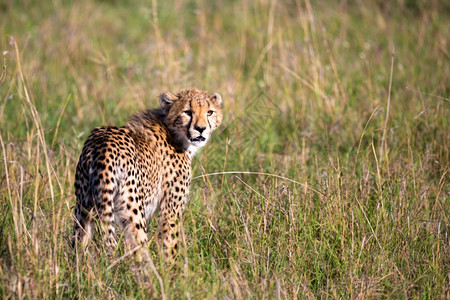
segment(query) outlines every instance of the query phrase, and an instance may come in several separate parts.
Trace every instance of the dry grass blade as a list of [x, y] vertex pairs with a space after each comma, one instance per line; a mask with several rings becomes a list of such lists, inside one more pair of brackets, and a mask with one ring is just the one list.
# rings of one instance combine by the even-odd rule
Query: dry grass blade
[[2, 72], [0, 76], [0, 85], [2, 84], [6, 76], [6, 64], [4, 63], [2, 68]]
[[[448, 188], [450, 152], [449, 123], [448, 5], [441, 1], [281, 1], [276, 0], [258, 1], [97, 1], [3, 1], [0, 10], [0, 160], [0, 294], [2, 298], [63, 299], [143, 298], [232, 299], [236, 298], [295, 299], [304, 295], [308, 298], [448, 298], [450, 261]], [[192, 162], [192, 180], [190, 199], [184, 211], [178, 265], [169, 268], [157, 261], [159, 247], [148, 247], [151, 260], [134, 263], [137, 248], [111, 259], [103, 253], [102, 239], [93, 238], [89, 260], [84, 260], [68, 246], [73, 233], [75, 166], [88, 133], [94, 127], [111, 124], [120, 125], [138, 110], [157, 106], [160, 91], [194, 87], [222, 93], [224, 101], [224, 124]], [[150, 218], [148, 228], [156, 228], [159, 220]]]
[[385, 159], [387, 164], [389, 163], [388, 158], [388, 149], [386, 139], [387, 127], [389, 119], [389, 115], [391, 103], [391, 96], [392, 86], [393, 74], [395, 55], [395, 47], [392, 52], [391, 61], [390, 73], [389, 82], [388, 93], [386, 109], [386, 115], [383, 130], [383, 134], [381, 139], [380, 150], [380, 156], [379, 158], [380, 164], [383, 160], [383, 152], [385, 155]]
[[317, 191], [316, 189], [312, 188], [306, 184], [300, 182], [280, 175], [268, 173], [261, 172], [241, 171], [227, 171], [223, 172], [218, 172], [205, 174], [194, 177], [191, 179], [193, 180], [206, 177], [222, 175], [229, 174], [239, 174], [258, 175], [272, 177], [281, 179], [297, 184], [310, 190], [321, 196], [325, 196], [326, 195], [321, 192]]
[[[138, 252], [139, 254], [144, 256], [143, 258], [146, 263], [147, 263], [157, 279], [160, 286], [161, 292], [161, 299], [165, 300], [166, 298], [165, 292], [164, 289], [164, 283], [155, 266], [147, 250], [147, 249], [142, 248], [144, 247], [140, 245], [130, 250], [120, 257], [114, 261], [108, 266], [106, 270], [109, 270], [116, 266], [116, 265], [124, 260], [128, 257]], [[145, 267], [145, 263], [142, 267], [143, 268]]]

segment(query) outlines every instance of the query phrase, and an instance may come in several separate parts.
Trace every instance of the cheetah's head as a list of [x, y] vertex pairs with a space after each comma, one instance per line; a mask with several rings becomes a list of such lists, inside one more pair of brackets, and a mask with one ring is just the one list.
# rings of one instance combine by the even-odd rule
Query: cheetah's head
[[195, 153], [198, 148], [202, 147], [206, 144], [214, 130], [221, 124], [222, 118], [222, 112], [221, 108], [222, 98], [218, 93], [208, 94], [207, 92], [195, 89], [188, 89], [180, 91], [177, 95], [168, 92], [162, 93], [159, 97], [160, 104], [166, 115], [165, 122], [177, 141], [187, 150]]

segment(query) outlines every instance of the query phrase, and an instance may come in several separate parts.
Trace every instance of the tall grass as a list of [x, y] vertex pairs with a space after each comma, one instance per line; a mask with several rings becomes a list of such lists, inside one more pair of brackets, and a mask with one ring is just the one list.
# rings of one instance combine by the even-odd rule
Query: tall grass
[[[450, 298], [449, 183], [449, 101], [448, 4], [438, 1], [355, 2], [351, 1], [176, 1], [54, 1], [44, 3], [31, 1], [0, 2], [0, 43], [2, 70], [0, 77], [0, 290], [1, 298], [145, 298], [380, 298]], [[87, 256], [70, 248], [74, 201], [73, 187], [75, 166], [83, 143], [92, 127], [104, 124], [122, 124], [135, 111], [157, 105], [156, 96], [162, 91], [192, 86], [223, 94], [225, 119], [207, 147], [195, 157], [190, 200], [184, 214], [182, 245], [175, 268], [165, 268], [156, 245], [156, 220], [150, 220], [150, 251], [156, 269], [148, 269], [120, 246], [110, 257], [99, 239], [92, 242]]]

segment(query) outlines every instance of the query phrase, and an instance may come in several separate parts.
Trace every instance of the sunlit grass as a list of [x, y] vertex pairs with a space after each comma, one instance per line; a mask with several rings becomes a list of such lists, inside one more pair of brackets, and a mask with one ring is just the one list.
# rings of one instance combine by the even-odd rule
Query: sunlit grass
[[[392, 3], [315, 2], [251, 1], [223, 2], [193, 1], [81, 1], [17, 1], [0, 3], [0, 47], [3, 70], [0, 76], [0, 211], [0, 293], [1, 297], [66, 298], [149, 298], [299, 298], [303, 297], [360, 298], [449, 298], [449, 292], [449, 143], [449, 102], [448, 5], [437, 1], [396, 1]], [[183, 240], [176, 268], [165, 269], [156, 245], [156, 220], [150, 220], [150, 251], [157, 271], [146, 270], [121, 247], [109, 258], [100, 240], [92, 242], [89, 255], [76, 254], [70, 246], [74, 200], [73, 186], [75, 166], [83, 143], [92, 127], [104, 124], [122, 125], [135, 111], [157, 105], [156, 95], [165, 90], [175, 91], [185, 87], [196, 87], [223, 94], [225, 115], [224, 122], [205, 149], [195, 157], [190, 200], [184, 214]]]

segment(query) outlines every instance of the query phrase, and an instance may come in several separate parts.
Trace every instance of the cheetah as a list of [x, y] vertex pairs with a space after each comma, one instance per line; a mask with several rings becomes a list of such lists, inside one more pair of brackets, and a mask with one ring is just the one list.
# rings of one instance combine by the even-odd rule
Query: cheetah
[[122, 127], [98, 127], [93, 130], [85, 143], [76, 169], [75, 184], [76, 204], [75, 208], [74, 241], [86, 248], [94, 230], [95, 220], [99, 223], [107, 249], [111, 249], [117, 245], [114, 225], [119, 224], [124, 228], [127, 245], [133, 248], [147, 243], [147, 221], [156, 213], [158, 214], [159, 242], [163, 247], [164, 257], [172, 263], [177, 251], [177, 244], [179, 233], [179, 221], [187, 200], [191, 177], [191, 162], [196, 152], [207, 143], [212, 133], [222, 123], [222, 99], [219, 93], [210, 94], [199, 89], [186, 89], [174, 94], [166, 92], [159, 95], [160, 108], [144, 111], [135, 115]]

